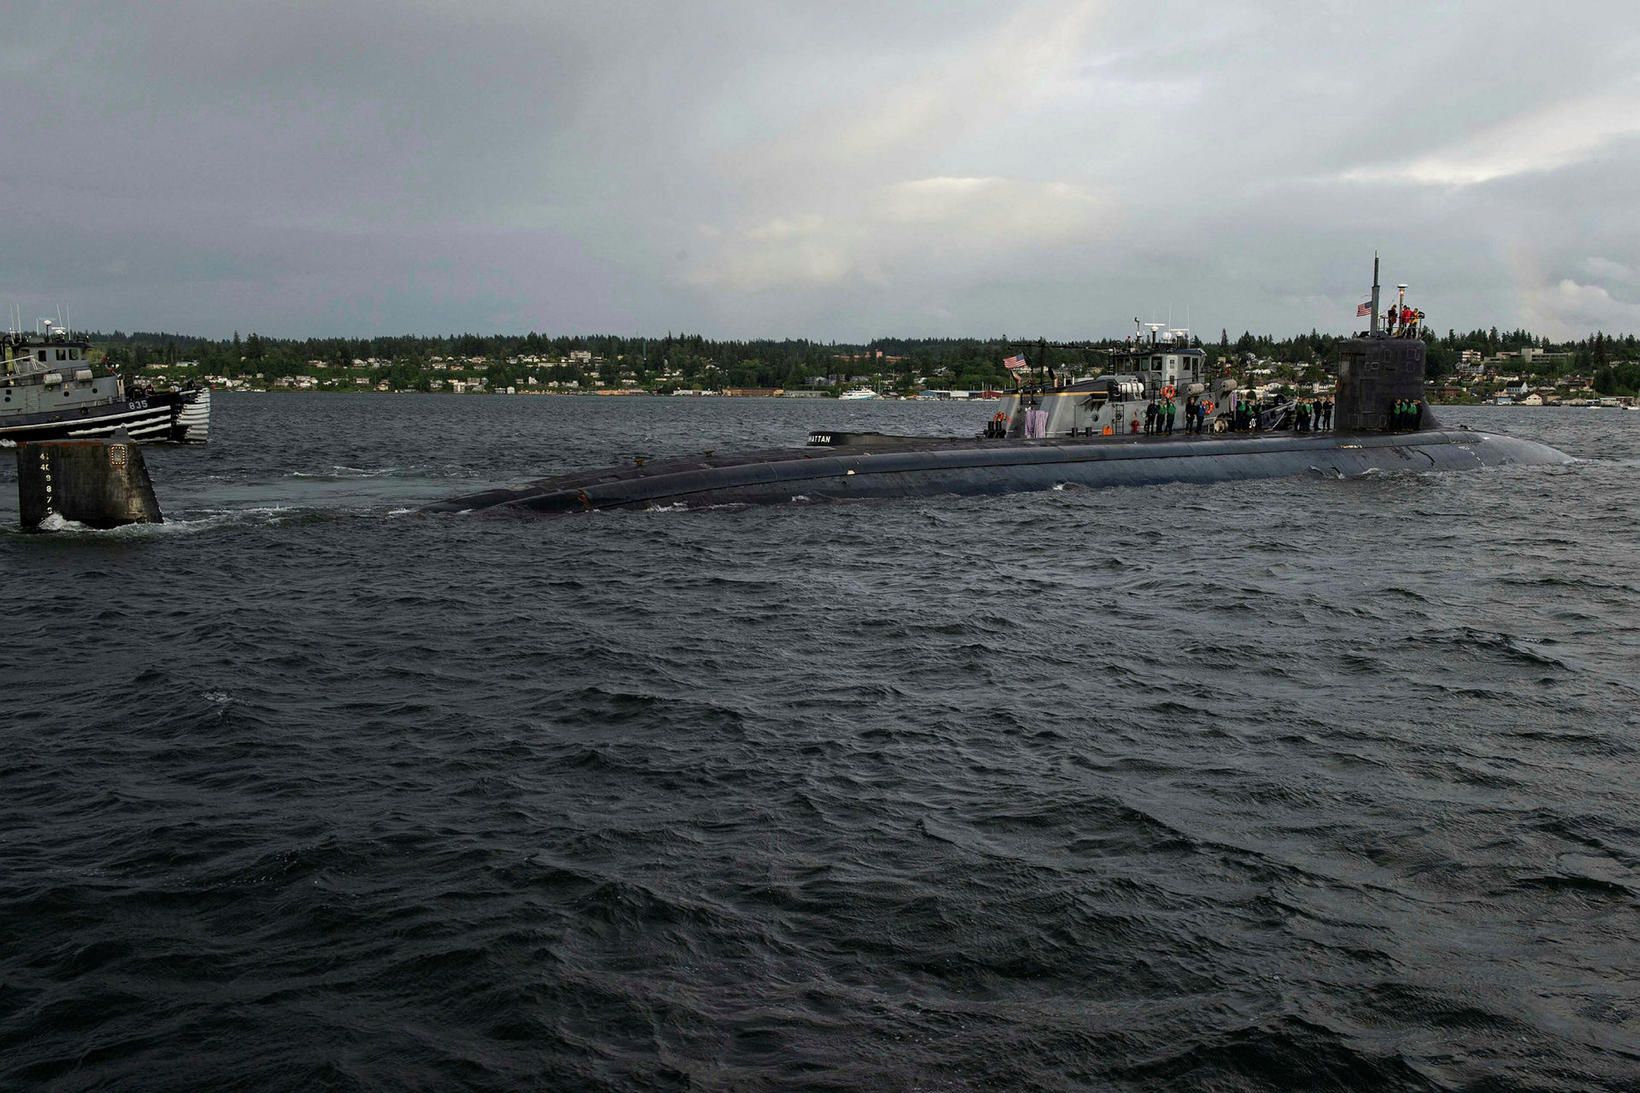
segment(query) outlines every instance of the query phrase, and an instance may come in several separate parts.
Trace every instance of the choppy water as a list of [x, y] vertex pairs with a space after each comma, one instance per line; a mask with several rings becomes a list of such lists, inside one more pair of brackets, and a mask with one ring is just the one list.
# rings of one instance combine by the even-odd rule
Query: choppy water
[[15, 535], [14, 468], [0, 452], [3, 744], [0, 754], [0, 1086], [9, 1089], [1633, 1089], [1640, 1080], [1640, 577], [1635, 550], [1640, 413], [1474, 409], [1447, 417], [1546, 440], [1586, 460], [1564, 468], [634, 514], [527, 523], [405, 515], [418, 502], [614, 458], [799, 441], [810, 425], [933, 432], [975, 428], [984, 410], [930, 404], [222, 395], [209, 449], [148, 452], [170, 524], [102, 533]]

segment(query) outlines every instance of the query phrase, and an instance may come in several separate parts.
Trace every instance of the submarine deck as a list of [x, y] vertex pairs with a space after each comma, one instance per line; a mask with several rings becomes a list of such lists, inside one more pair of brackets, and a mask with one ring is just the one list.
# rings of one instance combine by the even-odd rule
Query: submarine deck
[[1570, 458], [1548, 446], [1499, 434], [1439, 429], [1396, 433], [1279, 433], [1014, 439], [900, 436], [868, 433], [812, 434], [810, 446], [648, 460], [546, 477], [518, 487], [492, 490], [427, 505], [422, 512], [492, 511], [536, 515], [678, 503], [768, 503], [798, 499], [999, 493], [1045, 489], [1063, 482], [1097, 486], [1185, 481], [1205, 482], [1286, 476], [1310, 471], [1345, 475], [1375, 470], [1462, 470], [1496, 465], [1562, 463]]

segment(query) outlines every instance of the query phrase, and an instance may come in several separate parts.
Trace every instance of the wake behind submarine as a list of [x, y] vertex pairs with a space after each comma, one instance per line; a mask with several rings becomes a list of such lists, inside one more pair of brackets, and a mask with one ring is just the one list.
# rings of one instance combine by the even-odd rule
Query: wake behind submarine
[[[980, 436], [943, 438], [831, 432], [811, 433], [806, 447], [658, 460], [571, 473], [434, 503], [422, 512], [551, 515], [590, 511], [939, 495], [979, 495], [1044, 490], [1070, 484], [1088, 487], [1212, 482], [1321, 473], [1349, 476], [1376, 470], [1457, 471], [1499, 466], [1563, 464], [1571, 457], [1545, 444], [1501, 434], [1442, 428], [1423, 401], [1426, 348], [1402, 294], [1384, 327], [1379, 323], [1379, 283], [1375, 257], [1370, 330], [1341, 344], [1330, 431], [1310, 431], [1293, 402], [1260, 411], [1230, 378], [1207, 379], [1205, 352], [1154, 327], [1112, 358], [1121, 369], [1094, 378], [1020, 387], [1008, 395]], [[1144, 426], [1147, 405], [1191, 398], [1207, 415], [1211, 431], [1158, 435]]]

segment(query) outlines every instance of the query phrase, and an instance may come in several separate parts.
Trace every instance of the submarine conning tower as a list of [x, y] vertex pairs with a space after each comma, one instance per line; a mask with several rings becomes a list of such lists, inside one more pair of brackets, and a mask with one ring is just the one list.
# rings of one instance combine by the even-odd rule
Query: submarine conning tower
[[[1419, 332], [1423, 313], [1417, 312], [1417, 322], [1395, 333], [1395, 318], [1406, 312], [1405, 285], [1400, 285], [1387, 330], [1380, 327], [1379, 259], [1375, 253], [1370, 302], [1370, 326], [1365, 335], [1343, 341], [1339, 347], [1338, 380], [1334, 401], [1334, 430], [1341, 432], [1383, 431], [1392, 427], [1391, 408], [1399, 401], [1423, 402], [1426, 377], [1426, 346]], [[1425, 403], [1418, 418], [1420, 431], [1437, 428], [1433, 413]]]
[[[1350, 339], [1340, 343], [1334, 425], [1336, 431], [1382, 431], [1390, 427], [1390, 409], [1397, 400], [1419, 401], [1424, 398], [1426, 347], [1422, 339], [1379, 336]], [[1419, 423], [1422, 431], [1436, 428], [1434, 416], [1426, 404]]]

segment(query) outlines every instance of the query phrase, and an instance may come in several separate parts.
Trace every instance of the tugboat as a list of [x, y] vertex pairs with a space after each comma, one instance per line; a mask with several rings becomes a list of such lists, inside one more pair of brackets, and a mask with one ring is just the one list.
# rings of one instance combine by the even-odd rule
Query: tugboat
[[209, 433], [210, 389], [202, 387], [162, 392], [145, 387], [128, 391], [119, 375], [97, 375], [90, 356], [90, 346], [50, 320], [41, 320], [39, 331], [29, 334], [13, 330], [0, 338], [0, 444], [72, 438], [107, 436], [123, 428], [132, 439], [147, 442], [205, 443]]
[[[1206, 378], [1206, 355], [1179, 332], [1137, 334], [1104, 375], [1067, 384], [1024, 385], [1010, 394], [979, 436], [919, 437], [847, 432], [812, 432], [805, 447], [647, 461], [568, 474], [428, 505], [423, 512], [540, 516], [613, 509], [772, 503], [852, 498], [998, 494], [1064, 487], [1206, 483], [1312, 474], [1340, 477], [1387, 471], [1455, 471], [1491, 467], [1565, 464], [1571, 457], [1542, 443], [1501, 434], [1441, 427], [1424, 401], [1426, 347], [1412, 311], [1400, 300], [1401, 331], [1380, 329], [1378, 267], [1375, 258], [1371, 300], [1357, 311], [1372, 316], [1370, 329], [1340, 343], [1337, 387], [1323, 405], [1336, 412], [1336, 428], [1311, 429], [1307, 403], [1252, 407], [1229, 377]], [[1207, 414], [1181, 435], [1144, 425], [1151, 400], [1191, 400]]]
[[1135, 319], [1136, 331], [1124, 348], [1107, 351], [1110, 369], [1096, 376], [1059, 382], [1052, 378], [1042, 384], [1023, 384], [1003, 396], [1003, 402], [984, 429], [987, 438], [1112, 437], [1145, 433], [1147, 399], [1162, 405], [1175, 400], [1178, 408], [1200, 401], [1212, 432], [1228, 431], [1241, 404], [1247, 401], [1227, 374], [1214, 379], [1209, 377], [1205, 350], [1192, 346], [1189, 331], [1154, 323], [1144, 324]]

